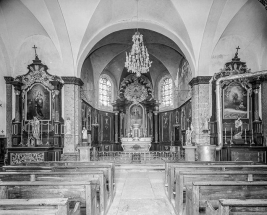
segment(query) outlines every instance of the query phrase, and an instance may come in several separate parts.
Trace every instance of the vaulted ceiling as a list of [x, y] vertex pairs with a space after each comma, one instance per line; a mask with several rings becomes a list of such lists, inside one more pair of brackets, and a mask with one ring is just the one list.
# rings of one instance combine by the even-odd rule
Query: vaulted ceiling
[[[106, 54], [101, 61], [103, 69], [112, 70], [115, 64], [114, 60], [125, 53], [129, 46], [129, 41], [137, 25], [137, 0], [0, 0], [0, 68], [1, 74], [15, 76], [26, 72], [26, 67], [34, 59], [33, 45], [38, 46], [37, 52], [43, 63], [47, 64], [52, 74], [68, 76], [80, 76], [82, 65], [87, 57], [101, 51], [105, 53], [105, 49], [113, 47], [114, 54]], [[241, 46], [240, 55], [241, 59], [247, 62], [248, 67], [255, 71], [267, 68], [267, 62], [264, 58], [267, 54], [267, 14], [262, 4], [255, 0], [148, 0], [138, 0], [138, 27], [143, 29], [144, 36], [152, 57], [162, 68], [166, 67], [171, 74], [175, 67], [169, 63], [175, 59], [173, 54], [179, 53], [187, 59], [192, 70], [193, 76], [204, 75], [211, 75], [216, 72], [228, 61], [233, 57], [237, 45]], [[166, 58], [166, 52], [170, 53]]]

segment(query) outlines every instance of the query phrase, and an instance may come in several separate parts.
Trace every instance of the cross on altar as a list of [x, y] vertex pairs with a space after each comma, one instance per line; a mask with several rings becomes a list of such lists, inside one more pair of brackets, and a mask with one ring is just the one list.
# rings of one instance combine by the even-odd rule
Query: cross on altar
[[238, 50], [241, 48], [239, 46], [236, 48], [238, 54]]
[[236, 49], [237, 50], [235, 54], [235, 58], [238, 58], [238, 50], [240, 49], [239, 45]]
[[3, 129], [1, 132], [4, 133]]
[[36, 50], [37, 48], [34, 44], [34, 47], [32, 47], [35, 51], [35, 56], [37, 56]]

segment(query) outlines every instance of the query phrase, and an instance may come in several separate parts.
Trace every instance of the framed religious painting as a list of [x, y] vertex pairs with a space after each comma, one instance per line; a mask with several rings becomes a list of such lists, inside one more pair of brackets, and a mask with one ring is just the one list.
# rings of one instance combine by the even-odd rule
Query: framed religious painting
[[238, 82], [234, 82], [226, 86], [223, 90], [223, 119], [236, 119], [239, 117], [243, 119], [245, 119], [249, 118], [249, 97], [247, 89], [239, 83]]
[[47, 89], [44, 85], [38, 83], [36, 84], [35, 84], [25, 92], [25, 116], [26, 120], [33, 120], [35, 116], [39, 121], [50, 121], [51, 119], [51, 91]]

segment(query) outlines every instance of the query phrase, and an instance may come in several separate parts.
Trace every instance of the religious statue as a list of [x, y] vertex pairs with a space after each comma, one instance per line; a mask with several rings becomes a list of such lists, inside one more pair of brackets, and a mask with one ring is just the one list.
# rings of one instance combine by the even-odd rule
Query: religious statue
[[65, 134], [67, 135], [71, 135], [71, 121], [69, 117], [68, 117], [66, 121], [65, 122], [65, 127], [66, 131]]
[[82, 133], [82, 142], [87, 142], [88, 135], [87, 134], [87, 130], [84, 126], [83, 128]]
[[40, 124], [39, 120], [35, 117], [34, 118], [31, 122], [32, 127], [32, 131], [33, 137], [37, 140], [41, 139], [40, 138]]
[[242, 139], [242, 133], [243, 125], [242, 121], [240, 117], [238, 117], [235, 121], [235, 135], [232, 137], [235, 139]]
[[188, 129], [186, 131], [186, 145], [192, 145], [192, 137], [193, 127], [191, 123], [191, 130], [189, 126]]

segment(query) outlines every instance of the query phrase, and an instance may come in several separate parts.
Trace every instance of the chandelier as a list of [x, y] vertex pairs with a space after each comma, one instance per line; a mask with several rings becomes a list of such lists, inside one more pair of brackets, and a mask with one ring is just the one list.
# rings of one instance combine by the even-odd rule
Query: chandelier
[[[138, 32], [138, 27], [137, 30], [135, 34], [133, 35], [132, 39], [133, 43], [131, 51], [130, 51], [128, 55], [126, 51], [126, 59], [125, 66], [128, 70], [129, 71], [127, 72], [136, 73], [136, 76], [139, 77], [141, 76], [141, 73], [145, 73], [149, 72], [149, 68], [151, 67], [152, 61], [149, 60], [149, 55], [147, 49], [144, 44], [143, 39], [143, 35]], [[138, 24], [138, 0], [137, 1], [137, 26]]]

